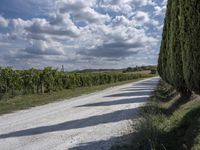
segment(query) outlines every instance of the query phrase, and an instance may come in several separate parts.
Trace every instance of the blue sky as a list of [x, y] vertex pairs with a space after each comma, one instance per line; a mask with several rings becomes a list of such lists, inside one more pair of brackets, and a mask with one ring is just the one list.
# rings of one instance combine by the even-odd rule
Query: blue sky
[[156, 64], [158, 56], [161, 38], [166, 5], [167, 0], [87, 0], [27, 0], [0, 0], [0, 62], [1, 66], [11, 66], [18, 69], [25, 69], [33, 67], [40, 68], [47, 66], [52, 66], [58, 68], [64, 65], [66, 70], [71, 70], [91, 68], [122, 68], [130, 66]]

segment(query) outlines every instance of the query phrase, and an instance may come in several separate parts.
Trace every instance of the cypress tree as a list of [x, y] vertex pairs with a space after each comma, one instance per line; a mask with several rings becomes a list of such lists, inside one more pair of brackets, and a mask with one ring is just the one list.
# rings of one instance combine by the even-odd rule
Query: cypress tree
[[171, 63], [170, 70], [171, 77], [170, 81], [173, 86], [180, 92], [182, 96], [190, 96], [192, 91], [188, 90], [184, 77], [183, 72], [183, 67], [182, 52], [181, 43], [180, 24], [180, 1], [178, 0], [174, 0], [172, 1], [171, 10], [171, 14], [172, 16], [170, 24], [170, 28], [169, 33], [170, 33], [169, 42], [169, 48], [170, 58], [169, 58]]
[[191, 90], [196, 92], [196, 93], [200, 94], [200, 1], [198, 0], [180, 0], [181, 6], [180, 4], [180, 8], [181, 16], [180, 14], [181, 40], [182, 53], [183, 55], [182, 57], [183, 61], [183, 71], [185, 80], [187, 85]]
[[169, 69], [168, 64], [169, 66], [169, 60], [170, 60], [168, 55], [169, 55], [168, 51], [169, 45], [169, 32], [171, 16], [171, 4], [172, 0], [168, 0], [167, 9], [166, 15], [164, 23], [163, 31], [161, 44], [159, 57], [158, 62], [158, 72], [159, 74], [162, 78], [164, 80], [169, 83], [170, 83], [169, 77], [170, 75]]
[[179, 22], [180, 14], [180, 10], [179, 8], [180, 4], [179, 0], [168, 0], [167, 10], [165, 20], [163, 32], [163, 36], [161, 46], [158, 65], [158, 70], [161, 77], [168, 83], [174, 86], [181, 95], [182, 96], [190, 96], [191, 94], [186, 85], [183, 74], [183, 69], [182, 54], [180, 36], [180, 20]]

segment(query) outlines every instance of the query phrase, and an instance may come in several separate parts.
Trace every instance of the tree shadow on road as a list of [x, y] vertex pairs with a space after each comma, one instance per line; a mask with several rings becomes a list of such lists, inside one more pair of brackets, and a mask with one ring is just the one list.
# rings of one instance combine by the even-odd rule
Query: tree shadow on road
[[145, 91], [147, 92], [140, 91], [134, 92], [136, 91], [132, 92], [127, 92], [116, 94], [108, 95], [104, 97], [126, 97], [130, 96], [128, 97], [133, 96], [139, 96], [150, 95], [151, 93], [151, 91]]
[[96, 103], [92, 103], [84, 105], [76, 106], [79, 107], [87, 107], [102, 106], [109, 106], [118, 105], [129, 104], [138, 103], [142, 103], [146, 102], [147, 96], [143, 96], [145, 97], [134, 98], [120, 99], [119, 100], [107, 101]]
[[122, 88], [121, 90], [125, 91], [130, 90], [135, 90], [133, 91], [142, 90], [155, 90], [153, 89], [157, 86], [158, 82], [160, 79], [156, 79], [156, 80], [149, 81], [145, 81], [140, 83], [136, 83], [135, 85], [135, 83], [130, 87]]
[[133, 109], [129, 109], [121, 110], [110, 113], [94, 116], [89, 117], [87, 118], [68, 121], [54, 125], [44, 126], [33, 128], [22, 130], [0, 135], [0, 139], [8, 138], [13, 137], [31, 136], [32, 135], [42, 134], [52, 132], [68, 130], [72, 129], [76, 129], [94, 126], [101, 124], [105, 124], [123, 121], [124, 120], [128, 120], [133, 119], [138, 117], [137, 114], [139, 108], [135, 108]]
[[138, 88], [128, 88], [121, 91], [130, 92], [136, 91], [134, 92], [139, 91], [137, 92], [142, 91], [154, 91], [154, 88], [142, 88], [136, 87]]
[[153, 90], [156, 86], [158, 82], [159, 81], [145, 81], [145, 82], [137, 84], [132, 87], [122, 89], [123, 92], [124, 90], [124, 92], [117, 94], [107, 95], [104, 97], [118, 97], [133, 96], [139, 96], [146, 95], [150, 95]]
[[129, 134], [127, 135], [126, 135], [118, 137], [113, 137], [107, 140], [93, 141], [95, 142], [82, 143], [75, 147], [68, 149], [69, 150], [104, 150], [111, 149], [113, 145], [118, 144], [123, 144], [125, 141], [126, 143], [130, 141], [130, 139], [132, 139], [133, 134]]

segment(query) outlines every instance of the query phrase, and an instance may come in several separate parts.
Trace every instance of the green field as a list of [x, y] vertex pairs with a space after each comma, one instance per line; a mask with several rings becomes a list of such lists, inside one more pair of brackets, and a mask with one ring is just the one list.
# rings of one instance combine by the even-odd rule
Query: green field
[[42, 105], [61, 100], [79, 96], [85, 94], [87, 94], [98, 91], [103, 90], [110, 87], [124, 84], [137, 81], [148, 77], [152, 77], [155, 76], [147, 73], [142, 73], [144, 72], [138, 74], [140, 74], [139, 77], [137, 72], [137, 78], [134, 73], [134, 79], [127, 80], [123, 81], [118, 81], [114, 83], [105, 83], [100, 85], [92, 86], [79, 87], [73, 88], [65, 89], [54, 91], [43, 93], [24, 94], [20, 94], [13, 97], [7, 97], [0, 100], [0, 114], [3, 114], [11, 112], [18, 110], [26, 109], [32, 107], [40, 105]]

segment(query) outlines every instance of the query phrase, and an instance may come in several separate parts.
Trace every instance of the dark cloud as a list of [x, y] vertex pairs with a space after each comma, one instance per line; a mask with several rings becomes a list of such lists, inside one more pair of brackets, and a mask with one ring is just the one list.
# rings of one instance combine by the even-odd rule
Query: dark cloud
[[46, 49], [42, 49], [35, 47], [28, 47], [23, 50], [29, 54], [35, 55], [39, 56], [40, 55], [61, 55], [64, 53], [57, 51], [55, 51], [55, 49], [48, 48]]
[[62, 48], [61, 49], [62, 45], [60, 43], [51, 41], [48, 41], [48, 43], [45, 41], [39, 40], [35, 40], [37, 41], [34, 41], [27, 46], [24, 50], [26, 52], [30, 54], [39, 55], [64, 55], [64, 52]]
[[79, 11], [84, 8], [87, 7], [83, 1], [76, 2], [74, 1], [73, 3], [69, 3], [65, 4], [61, 7], [59, 11], [62, 13], [68, 12], [71, 11]]
[[28, 32], [36, 34], [36, 33], [39, 34], [45, 34], [52, 35], [63, 36], [78, 37], [78, 33], [77, 33], [70, 29], [60, 27], [50, 26], [42, 26], [38, 23], [35, 23], [29, 27], [24, 28], [28, 31]]
[[39, 34], [29, 33], [27, 34], [27, 38], [31, 39], [38, 40], [48, 41], [48, 37], [47, 39], [44, 35]]
[[129, 49], [135, 49], [139, 48], [143, 46], [143, 44], [138, 42], [134, 43], [117, 42], [113, 42], [113, 43], [104, 44], [101, 46], [96, 47], [96, 48], [83, 51], [80, 51], [79, 54], [84, 55], [97, 57], [114, 58], [121, 58], [128, 57], [132, 55], [136, 54], [140, 51], [136, 50], [133, 51]]
[[116, 5], [120, 4], [121, 0], [102, 0], [101, 3], [105, 4]]

